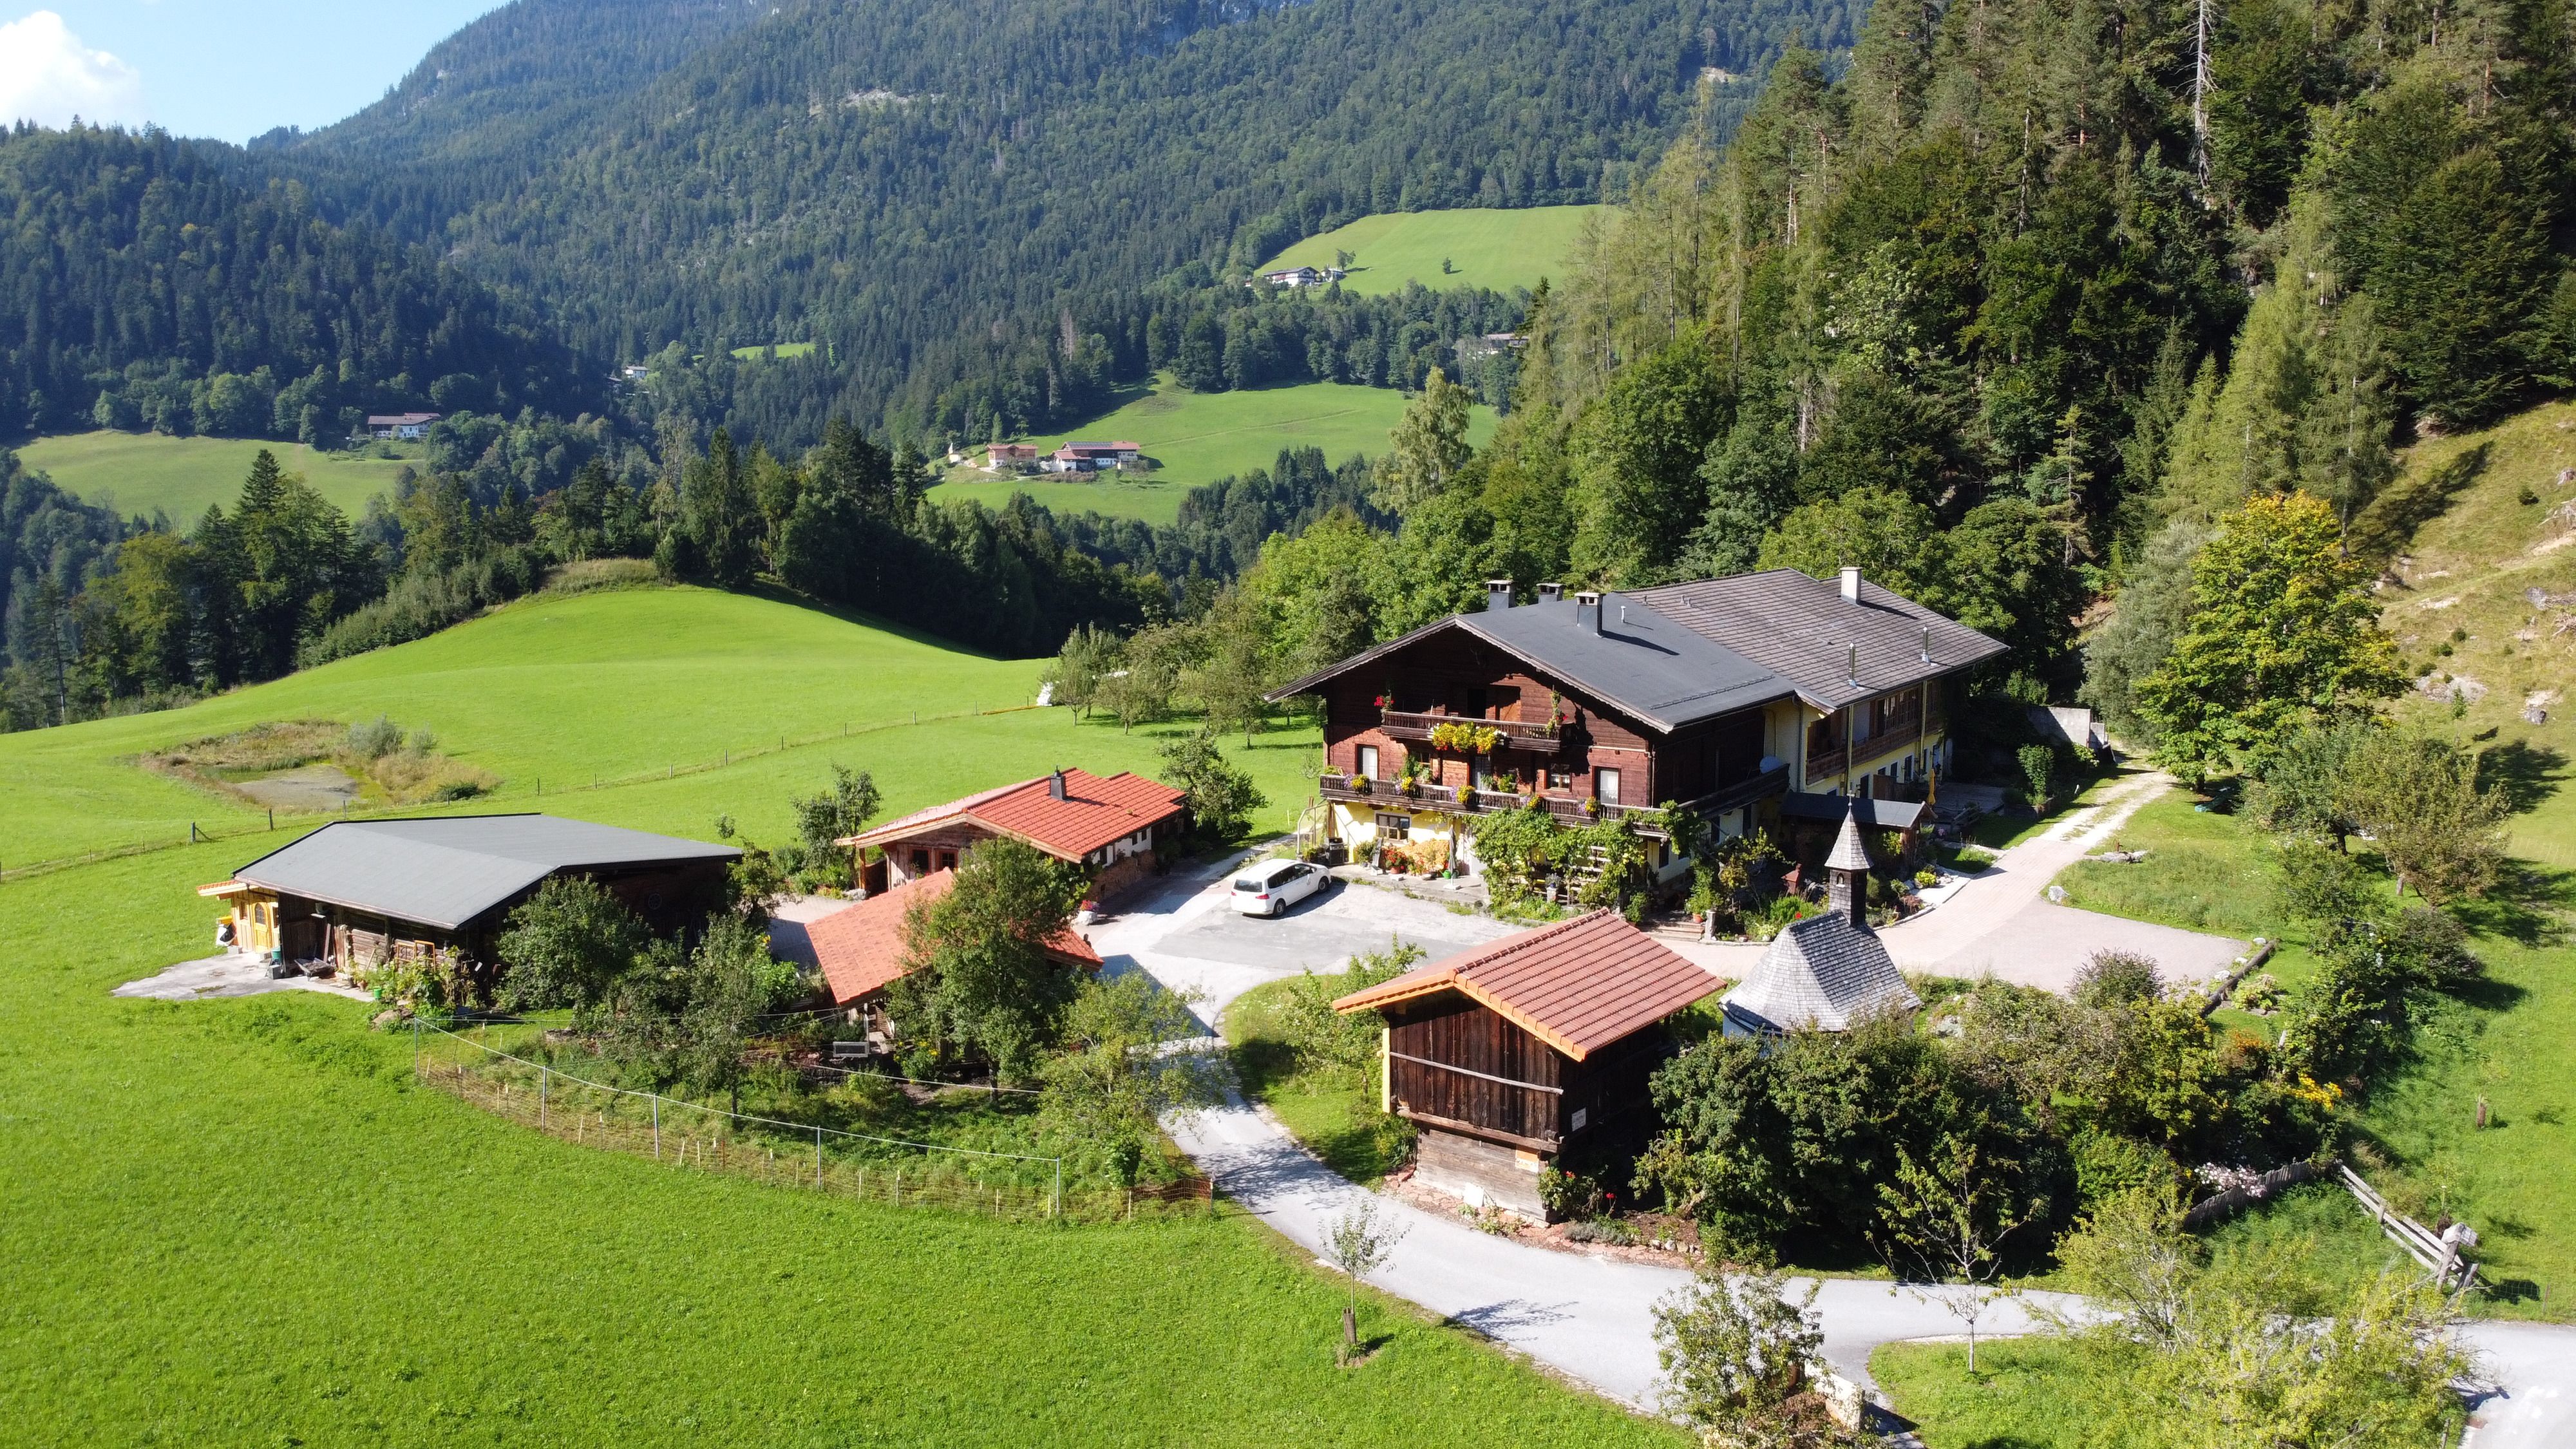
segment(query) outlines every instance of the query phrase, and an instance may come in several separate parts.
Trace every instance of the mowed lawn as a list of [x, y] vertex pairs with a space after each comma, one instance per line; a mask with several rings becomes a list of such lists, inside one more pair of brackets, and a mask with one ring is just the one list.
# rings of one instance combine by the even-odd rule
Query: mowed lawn
[[[1356, 1371], [1333, 1366], [1342, 1284], [1241, 1214], [1101, 1226], [1009, 1225], [936, 1209], [895, 1209], [706, 1175], [551, 1140], [409, 1083], [407, 1039], [367, 1030], [367, 1005], [301, 994], [180, 1004], [111, 999], [111, 986], [203, 951], [211, 912], [190, 888], [237, 862], [229, 846], [201, 846], [64, 870], [0, 888], [0, 1404], [11, 1445], [1124, 1445], [1683, 1445], [1675, 1432], [1548, 1381], [1457, 1330], [1368, 1295], [1361, 1323], [1380, 1348]], [[678, 830], [696, 822], [677, 814], [637, 822]]]
[[[373, 493], [391, 493], [405, 460], [374, 457], [358, 458], [322, 453], [297, 443], [102, 431], [43, 437], [16, 449], [24, 467], [48, 474], [55, 484], [93, 504], [111, 501], [122, 515], [150, 517], [157, 509], [182, 531], [191, 529], [211, 504], [233, 507], [256, 454], [264, 448], [274, 453], [285, 470], [301, 474], [319, 493], [354, 518]], [[419, 444], [396, 446], [417, 456]]]
[[[1330, 383], [1204, 394], [1189, 392], [1165, 376], [1150, 391], [1067, 433], [1030, 440], [1047, 452], [1074, 440], [1135, 440], [1159, 466], [1150, 473], [993, 478], [963, 467], [928, 495], [934, 500], [972, 499], [997, 508], [1018, 492], [1061, 513], [1091, 511], [1166, 525], [1176, 519], [1182, 497], [1193, 487], [1256, 468], [1269, 469], [1283, 448], [1316, 446], [1335, 466], [1354, 455], [1382, 455], [1410, 399], [1396, 390]], [[1470, 439], [1481, 446], [1497, 422], [1491, 410], [1480, 405], [1471, 411]]]
[[[731, 814], [758, 839], [783, 837], [789, 796], [813, 791], [837, 762], [874, 771], [895, 811], [1070, 764], [1101, 771], [1154, 768], [1163, 726], [1130, 734], [1063, 709], [1031, 710], [1043, 661], [992, 660], [931, 640], [770, 599], [682, 588], [534, 597], [424, 640], [348, 659], [181, 709], [0, 736], [0, 818], [9, 821], [0, 868], [140, 843], [186, 840], [191, 822], [208, 832], [256, 829], [266, 817], [246, 804], [137, 767], [135, 755], [277, 719], [371, 720], [380, 714], [436, 734], [441, 749], [500, 778], [498, 793], [455, 810], [540, 809], [627, 825], [673, 820], [703, 838], [718, 814]], [[1273, 804], [1262, 823], [1280, 829], [1306, 797], [1314, 734], [1266, 734], [1246, 757]], [[986, 709], [1017, 711], [971, 719], [941, 717]]]
[[[1560, 277], [1587, 220], [1606, 209], [1595, 204], [1511, 209], [1474, 208], [1376, 214], [1293, 245], [1260, 267], [1266, 272], [1304, 265], [1330, 268], [1344, 249], [1354, 254], [1351, 272], [1342, 282], [1344, 289], [1369, 296], [1398, 292], [1414, 280], [1433, 290], [1474, 286], [1505, 293], [1514, 288], [1534, 289], [1542, 278]], [[1455, 270], [1443, 273], [1444, 258]]]

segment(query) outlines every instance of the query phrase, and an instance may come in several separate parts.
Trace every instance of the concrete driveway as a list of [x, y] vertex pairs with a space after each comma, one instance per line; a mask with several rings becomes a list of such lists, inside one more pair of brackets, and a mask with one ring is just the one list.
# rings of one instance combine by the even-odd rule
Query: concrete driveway
[[1226, 1005], [1252, 987], [1308, 971], [1337, 972], [1357, 953], [1386, 951], [1397, 941], [1421, 947], [1429, 961], [1511, 933], [1515, 929], [1485, 916], [1456, 914], [1444, 906], [1367, 885], [1340, 882], [1276, 918], [1246, 917], [1231, 909], [1229, 882], [1239, 857], [1221, 871], [1201, 870], [1174, 878], [1149, 895], [1121, 903], [1117, 913], [1096, 923], [1085, 933], [1109, 972], [1142, 968], [1168, 988], [1201, 992], [1196, 1014], [1213, 1035]]
[[2123, 823], [2173, 783], [2162, 773], [2144, 773], [2114, 787], [2100, 803], [2072, 812], [2052, 829], [2001, 853], [1995, 862], [1935, 909], [1879, 932], [1900, 969], [1971, 979], [1989, 975], [2001, 980], [2064, 993], [2093, 954], [2107, 950], [2131, 952], [2155, 959], [2168, 983], [2200, 982], [2225, 975], [2251, 943], [2071, 908], [2048, 901], [2045, 891], [2053, 879], [2085, 856], [2104, 849]]

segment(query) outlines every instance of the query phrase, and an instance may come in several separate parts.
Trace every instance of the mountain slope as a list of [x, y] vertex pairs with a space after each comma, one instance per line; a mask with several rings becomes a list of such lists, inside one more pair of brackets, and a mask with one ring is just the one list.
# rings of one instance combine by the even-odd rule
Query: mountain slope
[[[260, 163], [326, 178], [348, 204], [408, 234], [436, 240], [481, 277], [546, 298], [583, 350], [635, 359], [675, 339], [698, 349], [782, 339], [826, 341], [845, 410], [869, 417], [929, 395], [1014, 337], [1098, 329], [1112, 340], [1137, 290], [1179, 269], [1249, 263], [1299, 237], [1369, 212], [1437, 206], [1592, 202], [1664, 145], [1700, 95], [1704, 67], [1751, 71], [1793, 30], [1832, 47], [1849, 44], [1856, 8], [1844, 0], [1767, 0], [1762, 4], [1461, 0], [1327, 1], [1277, 9], [1168, 0], [866, 0], [808, 2], [713, 39], [620, 101], [599, 101], [636, 68], [602, 44], [588, 78], [492, 79], [463, 108], [543, 107], [556, 94], [566, 130], [524, 135], [498, 123], [455, 131], [412, 163], [369, 166], [404, 99]], [[547, 12], [572, 26], [619, 12], [565, 1]], [[517, 8], [479, 26], [525, 23]]]
[[0, 135], [0, 214], [12, 219], [0, 242], [0, 436], [103, 426], [248, 436], [338, 436], [363, 411], [432, 405], [512, 412], [527, 404], [572, 415], [604, 392], [531, 315], [429, 253], [365, 225], [335, 226], [319, 215], [308, 188], [285, 183], [253, 191], [228, 180], [221, 149], [161, 134], [21, 129]]

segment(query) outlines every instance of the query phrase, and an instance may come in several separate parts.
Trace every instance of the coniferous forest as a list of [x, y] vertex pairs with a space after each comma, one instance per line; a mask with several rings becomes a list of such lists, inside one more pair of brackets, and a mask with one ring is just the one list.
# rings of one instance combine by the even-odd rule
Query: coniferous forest
[[[1696, 573], [1848, 562], [2010, 641], [2023, 695], [2086, 699], [2143, 731], [2133, 692], [2171, 650], [2177, 594], [2214, 519], [2250, 495], [2296, 485], [2363, 520], [2409, 438], [2486, 422], [2576, 376], [2565, 6], [2307, 3], [1880, 6], [1855, 33], [1836, 12], [1584, 10], [1501, 16], [1477, 5], [1151, 13], [1100, 5], [996, 17], [941, 4], [646, 10], [666, 23], [513, 70], [508, 36], [576, 36], [597, 7], [568, 0], [510, 9], [462, 33], [383, 103], [338, 128], [236, 151], [145, 134], [15, 132], [0, 149], [14, 211], [0, 329], [14, 423], [326, 437], [355, 410], [411, 404], [446, 411], [424, 471], [344, 529], [347, 567], [305, 582], [289, 645], [232, 646], [211, 583], [126, 588], [127, 561], [180, 559], [151, 522], [113, 519], [12, 470], [5, 520], [14, 723], [206, 688], [438, 627], [583, 556], [654, 557], [668, 574], [740, 587], [762, 577], [1006, 652], [1047, 652], [1072, 630], [1218, 615], [1252, 629], [1268, 672], [1468, 606], [1488, 576], [1635, 586]], [[1299, 452], [1198, 493], [1173, 527], [925, 499], [929, 451], [1084, 417], [1151, 370], [1204, 391], [1328, 378], [1418, 391], [1412, 417], [1373, 467]], [[1539, 293], [1270, 294], [1240, 280], [1282, 243], [1376, 209], [1611, 198], [1620, 207]], [[1456, 339], [1504, 329], [1530, 340], [1461, 378]], [[185, 603], [186, 630], [113, 623], [146, 595]], [[1463, 443], [1469, 394], [1509, 413], [1488, 448]], [[2079, 656], [2074, 620], [2106, 598], [2118, 604]], [[783, 339], [818, 343], [802, 357], [733, 350]], [[611, 363], [633, 361], [644, 380], [609, 391]]]

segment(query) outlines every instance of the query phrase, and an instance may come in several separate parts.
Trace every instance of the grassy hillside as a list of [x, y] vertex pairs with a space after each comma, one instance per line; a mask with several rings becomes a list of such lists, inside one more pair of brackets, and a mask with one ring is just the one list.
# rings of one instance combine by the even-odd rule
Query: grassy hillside
[[[1351, 273], [1341, 284], [1348, 290], [1371, 295], [1397, 292], [1416, 279], [1431, 288], [1478, 286], [1498, 291], [1535, 287], [1543, 277], [1563, 277], [1565, 262], [1587, 219], [1606, 208], [1589, 204], [1511, 209], [1472, 208], [1377, 214], [1292, 245], [1260, 268], [1270, 270], [1306, 265], [1329, 268], [1343, 249], [1354, 253]], [[1444, 258], [1455, 270], [1443, 273]]]
[[[380, 714], [436, 734], [440, 749], [501, 779], [497, 795], [456, 809], [528, 808], [706, 837], [717, 814], [731, 814], [758, 839], [784, 836], [789, 796], [812, 791], [834, 761], [874, 771], [895, 812], [1067, 764], [1106, 772], [1155, 767], [1158, 732], [1076, 721], [1068, 710], [1031, 710], [1041, 663], [984, 659], [948, 646], [780, 602], [687, 588], [532, 598], [427, 639], [342, 661], [180, 709], [0, 737], [0, 818], [8, 819], [7, 868], [127, 845], [185, 840], [191, 821], [210, 833], [259, 829], [266, 817], [246, 804], [136, 766], [136, 754], [280, 719], [370, 720]], [[1281, 828], [1310, 788], [1301, 780], [1313, 733], [1266, 734], [1246, 758], [1273, 805], [1262, 822]], [[969, 719], [935, 718], [979, 710], [1016, 711]]]
[[[1334, 464], [1356, 454], [1373, 456], [1386, 451], [1388, 434], [1400, 420], [1409, 399], [1398, 391], [1332, 383], [1203, 394], [1181, 388], [1167, 377], [1118, 408], [1069, 432], [1030, 440], [1049, 452], [1072, 440], [1136, 440], [1160, 466], [1150, 473], [1097, 475], [1095, 479], [994, 479], [971, 468], [959, 468], [931, 496], [937, 500], [967, 498], [997, 507], [1018, 491], [1060, 512], [1092, 511], [1158, 523], [1171, 523], [1187, 490], [1226, 475], [1269, 467], [1283, 447], [1315, 446]], [[1480, 406], [1471, 415], [1470, 438], [1480, 445], [1492, 434], [1496, 415]]]
[[[2576, 948], [2566, 930], [2576, 899], [2576, 792], [2569, 789], [2576, 737], [2576, 545], [2576, 404], [2537, 408], [2488, 431], [2427, 442], [2410, 451], [2404, 474], [2363, 519], [2364, 529], [2413, 530], [2392, 566], [2383, 619], [2426, 686], [2399, 706], [2400, 716], [2483, 752], [2482, 774], [2515, 797], [2509, 848], [2528, 869], [2487, 901], [2464, 909], [2490, 980], [2421, 1024], [2418, 1063], [2363, 1105], [2359, 1126], [2391, 1166], [2375, 1173], [2391, 1197], [2427, 1221], [2445, 1211], [2479, 1228], [2489, 1279], [2503, 1289], [2488, 1311], [2576, 1318]], [[2138, 866], [2079, 865], [2062, 878], [2075, 905], [2230, 932], [2292, 937], [2274, 972], [2293, 984], [2310, 964], [2271, 899], [2268, 849], [2256, 831], [2176, 797], [2141, 810], [2116, 845], [2151, 852]], [[2243, 1220], [2232, 1233], [2322, 1235], [2325, 1264], [2377, 1264], [2387, 1252], [2374, 1227], [2332, 1193]], [[2490, 1127], [2475, 1127], [2479, 1099], [2489, 1102]], [[2228, 1015], [2235, 1025], [2260, 1030], [2261, 1021]]]
[[[91, 503], [111, 500], [122, 514], [148, 516], [160, 509], [179, 528], [191, 527], [211, 503], [232, 506], [258, 450], [271, 449], [286, 470], [299, 473], [326, 498], [354, 517], [371, 494], [391, 491], [403, 461], [377, 457], [355, 458], [318, 452], [301, 444], [109, 431], [43, 437], [16, 449], [25, 467], [47, 473], [57, 485]], [[419, 444], [396, 446], [417, 457]]]

